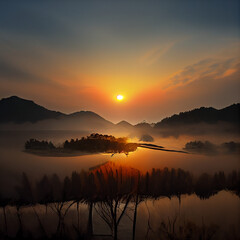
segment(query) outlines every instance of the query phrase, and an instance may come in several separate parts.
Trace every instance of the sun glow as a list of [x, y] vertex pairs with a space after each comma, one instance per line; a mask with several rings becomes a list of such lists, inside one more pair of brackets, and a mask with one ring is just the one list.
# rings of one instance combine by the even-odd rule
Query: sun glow
[[117, 95], [117, 99], [118, 101], [122, 101], [124, 98], [124, 96], [122, 95]]

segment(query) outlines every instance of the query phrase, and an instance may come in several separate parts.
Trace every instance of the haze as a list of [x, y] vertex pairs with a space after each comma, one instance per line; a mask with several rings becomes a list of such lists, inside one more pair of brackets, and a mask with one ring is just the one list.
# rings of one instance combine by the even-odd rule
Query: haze
[[[239, 101], [239, 69], [240, 63], [239, 52], [239, 1], [218, 1], [205, 2], [199, 1], [186, 1], [156, 2], [149, 3], [138, 1], [129, 3], [104, 1], [98, 2], [76, 2], [69, 4], [62, 2], [51, 2], [43, 4], [39, 2], [14, 2], [1, 1], [0, 6], [0, 98], [16, 95], [27, 99], [31, 99], [43, 106], [68, 113], [81, 110], [91, 110], [112, 121], [117, 122], [123, 119], [135, 123], [145, 120], [155, 122], [164, 117], [180, 112], [203, 106], [210, 106], [221, 108]], [[124, 101], [118, 102], [115, 97], [119, 94], [124, 95]]]

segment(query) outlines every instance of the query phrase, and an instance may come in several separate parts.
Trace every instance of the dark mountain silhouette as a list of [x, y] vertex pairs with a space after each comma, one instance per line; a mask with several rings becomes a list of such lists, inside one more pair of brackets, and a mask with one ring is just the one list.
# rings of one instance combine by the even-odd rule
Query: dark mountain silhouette
[[222, 122], [239, 125], [240, 119], [240, 103], [238, 103], [219, 110], [211, 107], [207, 108], [203, 107], [189, 111], [176, 114], [170, 117], [168, 117], [159, 122], [155, 124], [155, 128], [172, 126], [183, 125], [187, 125], [200, 123], [215, 124], [221, 122]]
[[94, 125], [95, 124], [100, 127], [109, 126], [109, 127], [113, 125], [113, 123], [105, 119], [99, 115], [91, 111], [80, 111], [78, 112], [77, 112], [67, 115], [63, 118], [66, 119], [68, 121], [81, 121], [82, 124], [90, 124]]
[[123, 120], [124, 121], [120, 121], [120, 122], [115, 125], [119, 127], [130, 128], [134, 126], [128, 122]]
[[3, 98], [0, 102], [0, 123], [12, 122], [17, 123], [30, 122], [34, 123], [41, 120], [50, 119], [57, 119], [61, 117], [65, 116], [65, 114], [55, 111], [52, 111], [45, 108], [37, 104], [30, 100], [26, 100], [18, 97], [17, 96], [13, 96], [8, 98]]
[[122, 132], [131, 133], [135, 131], [135, 127], [131, 124], [129, 122], [123, 120], [123, 121], [120, 122], [116, 124], [115, 125], [114, 129]]
[[87, 126], [93, 127], [94, 126], [99, 127], [112, 126], [113, 124], [95, 113], [90, 111], [81, 111], [70, 114], [65, 114], [60, 112], [54, 111], [49, 110], [37, 104], [30, 100], [23, 99], [16, 96], [14, 96], [7, 98], [3, 98], [0, 102], [0, 123], [24, 123], [28, 122], [38, 124], [40, 129], [48, 119], [49, 126], [54, 127], [58, 129], [64, 128], [65, 126], [72, 127], [76, 128], [76, 126], [82, 127]]
[[137, 123], [139, 124], [134, 125], [137, 129], [142, 130], [143, 130], [147, 131], [152, 129], [152, 128], [151, 124], [144, 122], [140, 122], [142, 123]]
[[81, 117], [92, 118], [104, 120], [106, 121], [106, 120], [97, 114], [93, 112], [89, 111], [78, 111], [80, 112], [75, 112], [66, 116], [69, 118], [77, 118]]
[[[200, 123], [212, 124], [221, 123], [227, 123], [233, 126], [239, 126], [240, 116], [240, 103], [232, 105], [222, 109], [208, 108], [203, 107], [186, 112], [183, 112], [164, 119], [154, 125], [144, 122], [133, 125], [125, 121], [122, 121], [117, 124], [114, 124], [95, 113], [90, 111], [81, 111], [70, 114], [66, 114], [56, 111], [49, 110], [37, 104], [30, 100], [23, 99], [16, 96], [13, 96], [8, 98], [3, 98], [0, 102], [0, 124], [4, 130], [7, 124], [12, 123], [16, 126], [20, 123], [35, 123], [30, 126], [23, 126], [27, 129], [49, 129], [62, 130], [60, 129], [69, 130], [74, 129], [95, 130], [107, 128], [116, 128], [121, 130], [134, 131], [136, 130], [142, 134], [150, 134], [154, 129], [171, 129], [171, 127], [188, 126]], [[10, 129], [15, 129], [12, 124]], [[186, 131], [185, 127], [183, 130]]]

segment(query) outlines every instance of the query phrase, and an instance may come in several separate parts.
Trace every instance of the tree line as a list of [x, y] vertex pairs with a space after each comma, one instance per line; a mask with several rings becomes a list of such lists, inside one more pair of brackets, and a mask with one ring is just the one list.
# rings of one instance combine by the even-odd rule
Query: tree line
[[96, 153], [96, 152], [119, 153], [124, 153], [128, 154], [130, 152], [136, 151], [137, 147], [139, 147], [139, 144], [135, 143], [129, 143], [127, 142], [127, 138], [117, 138], [111, 135], [104, 135], [96, 133], [94, 133], [89, 136], [85, 137], [83, 137], [80, 139], [71, 139], [70, 141], [66, 140], [61, 147], [56, 148], [50, 140], [50, 142], [46, 141], [40, 141], [35, 139], [31, 139], [26, 142], [25, 145], [25, 149], [28, 150], [48, 150], [57, 149], [83, 151], [88, 152], [92, 152]]
[[51, 141], [47, 142], [49, 141], [43, 141], [45, 140], [40, 141], [35, 139], [31, 139], [27, 141], [26, 141], [25, 145], [25, 149], [28, 150], [32, 149], [37, 150], [47, 150], [56, 149], [56, 148], [52, 142]]
[[[135, 234], [137, 214], [137, 208], [139, 203], [147, 199], [157, 199], [161, 197], [166, 197], [171, 198], [176, 195], [180, 200], [182, 194], [195, 194], [202, 199], [206, 199], [222, 190], [232, 191], [239, 196], [240, 178], [240, 172], [234, 171], [228, 174], [222, 172], [218, 172], [212, 175], [205, 173], [195, 178], [190, 172], [179, 169], [154, 169], [150, 172], [142, 173], [137, 170], [116, 165], [112, 163], [108, 164], [92, 171], [73, 172], [70, 177], [68, 176], [61, 180], [57, 174], [50, 176], [45, 175], [39, 180], [35, 182], [30, 181], [27, 174], [23, 173], [21, 181], [16, 188], [16, 197], [13, 199], [7, 199], [2, 197], [0, 202], [3, 209], [5, 225], [7, 229], [7, 218], [5, 208], [9, 205], [16, 206], [17, 214], [19, 225], [19, 235], [22, 231], [22, 223], [20, 211], [22, 207], [27, 205], [32, 206], [39, 204], [45, 205], [46, 209], [50, 208], [55, 212], [58, 217], [58, 223], [54, 237], [58, 239], [62, 239], [66, 236], [64, 219], [70, 207], [76, 204], [76, 208], [78, 215], [78, 227], [79, 225], [79, 203], [86, 203], [89, 207], [89, 214], [85, 239], [91, 239], [94, 234], [93, 232], [92, 215], [93, 210], [97, 213], [108, 226], [112, 234], [114, 240], [118, 239], [118, 226], [130, 205], [134, 206], [132, 239], [135, 240]], [[37, 213], [39, 224], [44, 228]]]

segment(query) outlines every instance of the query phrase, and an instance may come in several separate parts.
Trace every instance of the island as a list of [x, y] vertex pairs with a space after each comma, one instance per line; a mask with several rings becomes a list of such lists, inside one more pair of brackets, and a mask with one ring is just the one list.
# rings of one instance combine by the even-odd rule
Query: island
[[40, 141], [36, 139], [32, 139], [28, 140], [25, 144], [25, 151], [31, 153], [44, 156], [56, 156], [81, 155], [89, 153], [108, 153], [112, 154], [119, 153], [124, 153], [128, 156], [129, 152], [134, 152], [141, 145], [137, 143], [130, 143], [127, 138], [117, 138], [111, 135], [105, 135], [96, 133], [92, 133], [91, 135], [77, 139], [66, 140], [61, 146], [57, 147], [50, 141]]

